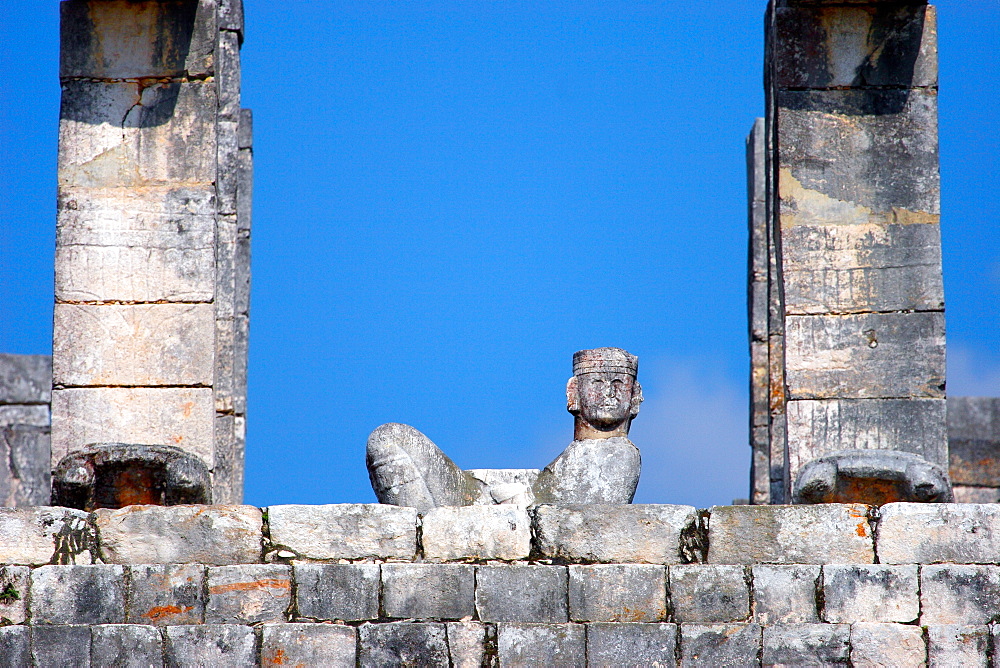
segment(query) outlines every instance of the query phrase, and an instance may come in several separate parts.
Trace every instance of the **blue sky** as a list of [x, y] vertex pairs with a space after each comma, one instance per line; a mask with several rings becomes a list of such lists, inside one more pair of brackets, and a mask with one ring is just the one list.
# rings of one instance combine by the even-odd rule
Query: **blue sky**
[[[762, 2], [527, 2], [281, 3], [247, 0], [242, 100], [255, 114], [255, 193], [246, 502], [257, 504], [374, 501], [363, 462], [366, 434], [384, 421], [406, 422], [425, 432], [463, 467], [542, 467], [572, 438], [572, 417], [565, 411], [564, 388], [574, 350], [614, 344], [638, 355], [646, 402], [631, 431], [645, 464], [636, 501], [710, 505], [746, 495], [748, 474], [745, 307], [746, 221], [743, 140], [755, 116], [762, 115]], [[993, 2], [942, 2], [939, 11], [943, 238], [951, 394], [1000, 394], [1000, 199], [997, 195], [1000, 130], [995, 104], [999, 86], [1000, 6]], [[0, 351], [23, 353], [50, 352], [58, 105], [58, 2], [13, 3], [0, 26], [0, 59], [7, 74], [0, 94]]]

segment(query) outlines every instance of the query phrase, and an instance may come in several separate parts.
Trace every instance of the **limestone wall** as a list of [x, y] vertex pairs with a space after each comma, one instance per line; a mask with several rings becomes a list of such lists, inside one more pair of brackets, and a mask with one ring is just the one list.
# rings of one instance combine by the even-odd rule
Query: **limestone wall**
[[378, 505], [339, 504], [323, 506], [137, 506], [91, 513], [53, 507], [0, 510], [0, 618], [0, 665], [520, 665], [759, 665], [851, 662], [855, 665], [985, 665], [994, 658], [996, 610], [1000, 610], [1000, 506], [993, 504], [890, 504], [879, 508], [857, 505], [691, 507], [664, 505], [538, 507], [528, 512], [502, 506], [437, 509], [421, 515], [412, 509]]
[[0, 506], [21, 506], [42, 505], [50, 503], [51, 476], [50, 465], [50, 411], [52, 368], [51, 356], [42, 355], [24, 355], [0, 354]]

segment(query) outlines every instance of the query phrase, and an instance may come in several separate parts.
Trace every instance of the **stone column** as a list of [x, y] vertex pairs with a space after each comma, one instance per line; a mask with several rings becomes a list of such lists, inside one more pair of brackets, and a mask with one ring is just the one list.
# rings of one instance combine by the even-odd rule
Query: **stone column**
[[[863, 496], [871, 501], [909, 495], [902, 488], [947, 470], [944, 309], [941, 263], [937, 114], [936, 22], [934, 8], [922, 2], [832, 2], [772, 0], [766, 19], [767, 168], [770, 226], [777, 262], [772, 274], [781, 292], [770, 301], [779, 310], [769, 332], [783, 332], [783, 380], [771, 377], [772, 402], [780, 394], [786, 422], [785, 499], [805, 483], [804, 468], [824, 458], [823, 471], [810, 473], [817, 485], [807, 496], [815, 500]], [[821, 489], [830, 482], [840, 489]]]
[[61, 80], [52, 398], [52, 466], [97, 442], [176, 447], [208, 468], [214, 502], [238, 503], [242, 496], [243, 445], [249, 269], [249, 115], [240, 110], [239, 45], [242, 38], [242, 9], [239, 0], [204, 0], [117, 2], [106, 0], [67, 0], [61, 4]]

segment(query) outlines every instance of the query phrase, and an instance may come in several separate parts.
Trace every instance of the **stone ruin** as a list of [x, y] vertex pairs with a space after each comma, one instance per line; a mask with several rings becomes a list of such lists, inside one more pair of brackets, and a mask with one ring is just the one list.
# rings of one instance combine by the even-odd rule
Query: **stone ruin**
[[576, 440], [545, 470], [460, 470], [423, 435], [404, 425], [385, 425], [374, 432], [367, 454], [380, 504], [245, 506], [242, 502], [252, 175], [251, 113], [240, 106], [239, 50], [244, 35], [241, 0], [67, 0], [63, 1], [54, 340], [52, 356], [0, 356], [0, 666], [232, 666], [997, 665], [1000, 655], [1000, 398], [946, 397], [938, 168], [936, 14], [927, 2], [772, 0], [766, 11], [766, 110], [748, 136], [751, 485], [748, 504], [710, 507], [630, 503], [638, 477], [638, 458], [626, 437], [641, 400], [635, 359], [617, 348], [578, 352], [567, 396]]

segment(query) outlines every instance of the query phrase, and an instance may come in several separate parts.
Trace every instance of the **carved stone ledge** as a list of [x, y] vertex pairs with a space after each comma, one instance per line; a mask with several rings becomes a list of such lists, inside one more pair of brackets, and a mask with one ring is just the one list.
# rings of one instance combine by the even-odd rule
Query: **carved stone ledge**
[[824, 503], [863, 503], [871, 505], [881, 505], [894, 502], [953, 502], [953, 494], [947, 474], [942, 468], [914, 454], [889, 450], [846, 450], [812, 460], [800, 471], [793, 494], [793, 502], [799, 504]]

